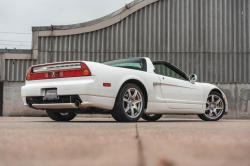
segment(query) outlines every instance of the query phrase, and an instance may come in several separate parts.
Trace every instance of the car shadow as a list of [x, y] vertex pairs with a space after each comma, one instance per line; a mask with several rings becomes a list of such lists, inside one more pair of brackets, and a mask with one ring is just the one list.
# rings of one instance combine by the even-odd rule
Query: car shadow
[[84, 119], [86, 120], [78, 120], [66, 122], [54, 121], [50, 120], [52, 121], [27, 121], [30, 122], [35, 122], [52, 123], [70, 123], [68, 124], [75, 123], [122, 123], [120, 124], [124, 123], [128, 124], [139, 123], [161, 123], [178, 122], [197, 122], [201, 123], [202, 122], [206, 122], [198, 119], [197, 120], [193, 119], [195, 120], [186, 119], [170, 120], [165, 120], [151, 121], [147, 121], [141, 120], [137, 122], [118, 122], [114, 120], [114, 121], [96, 120], [88, 120]]

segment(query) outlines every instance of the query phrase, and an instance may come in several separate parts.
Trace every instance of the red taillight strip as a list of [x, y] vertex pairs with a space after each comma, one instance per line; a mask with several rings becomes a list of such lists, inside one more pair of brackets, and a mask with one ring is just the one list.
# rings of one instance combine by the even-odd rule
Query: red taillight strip
[[[48, 79], [59, 78], [76, 77], [86, 76], [90, 76], [92, 75], [89, 69], [86, 64], [81, 62], [81, 69], [73, 69], [63, 70], [59, 70], [44, 72], [39, 72], [33, 73], [33, 67], [32, 67], [28, 70], [26, 80], [35, 80]], [[34, 66], [37, 67], [46, 66], [46, 65], [42, 65], [40, 66]], [[67, 63], [60, 63], [63, 64], [69, 64]], [[77, 63], [75, 62], [69, 62], [72, 63]], [[50, 64], [51, 65], [47, 65], [48, 66], [52, 65]], [[54, 64], [57, 65], [59, 64]]]

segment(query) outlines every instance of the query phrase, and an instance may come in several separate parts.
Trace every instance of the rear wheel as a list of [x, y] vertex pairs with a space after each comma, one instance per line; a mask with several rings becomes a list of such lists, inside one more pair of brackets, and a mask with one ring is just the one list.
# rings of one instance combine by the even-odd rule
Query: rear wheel
[[63, 113], [52, 111], [54, 110], [46, 110], [46, 111], [48, 115], [52, 120], [59, 121], [69, 121], [75, 118], [76, 114], [72, 112], [61, 112]]
[[204, 114], [199, 114], [198, 117], [205, 121], [216, 121], [222, 118], [225, 112], [225, 102], [221, 94], [220, 94], [216, 92], [211, 92], [208, 97], [207, 100], [206, 105], [206, 109]]
[[138, 121], [141, 117], [144, 111], [144, 98], [143, 94], [141, 90], [137, 85], [130, 83], [123, 85], [119, 92], [116, 99], [115, 105], [112, 111], [111, 112], [112, 115], [115, 120], [121, 122], [134, 122]]
[[162, 117], [162, 114], [143, 114], [142, 117], [144, 120], [151, 121], [156, 121]]

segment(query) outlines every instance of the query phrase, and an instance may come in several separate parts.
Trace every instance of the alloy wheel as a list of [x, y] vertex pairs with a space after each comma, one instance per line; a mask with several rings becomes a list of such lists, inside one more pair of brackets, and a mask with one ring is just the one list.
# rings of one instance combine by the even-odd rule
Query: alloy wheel
[[207, 99], [206, 105], [206, 109], [205, 114], [208, 118], [213, 119], [215, 119], [219, 117], [223, 112], [224, 108], [224, 104], [222, 100], [224, 100], [219, 97], [219, 96], [212, 94], [214, 95], [209, 95]]
[[129, 88], [125, 93], [123, 97], [123, 108], [127, 116], [129, 116], [131, 118], [137, 118], [140, 114], [142, 110], [143, 106], [143, 101], [142, 96], [138, 90], [134, 88]]
[[68, 116], [69, 114], [69, 112], [65, 112], [63, 113], [59, 113], [63, 116]]

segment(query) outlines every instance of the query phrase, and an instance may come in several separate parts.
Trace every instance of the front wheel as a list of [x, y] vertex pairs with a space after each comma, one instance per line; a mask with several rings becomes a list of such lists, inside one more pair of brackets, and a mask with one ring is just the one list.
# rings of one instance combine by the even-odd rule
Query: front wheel
[[142, 117], [144, 120], [151, 121], [156, 121], [162, 117], [162, 114], [143, 114]]
[[116, 121], [123, 122], [134, 122], [138, 121], [141, 117], [144, 111], [144, 98], [143, 94], [141, 90], [137, 85], [130, 83], [128, 83], [121, 87], [121, 88], [117, 96], [114, 108], [113, 109], [111, 112], [112, 116]]
[[63, 113], [52, 111], [54, 110], [46, 110], [47, 114], [52, 120], [59, 121], [69, 121], [75, 118], [76, 114], [72, 112], [61, 112]]
[[222, 118], [225, 112], [225, 102], [221, 94], [220, 94], [216, 92], [211, 92], [208, 97], [207, 100], [206, 105], [206, 109], [204, 114], [199, 114], [198, 117], [205, 121], [216, 121]]

